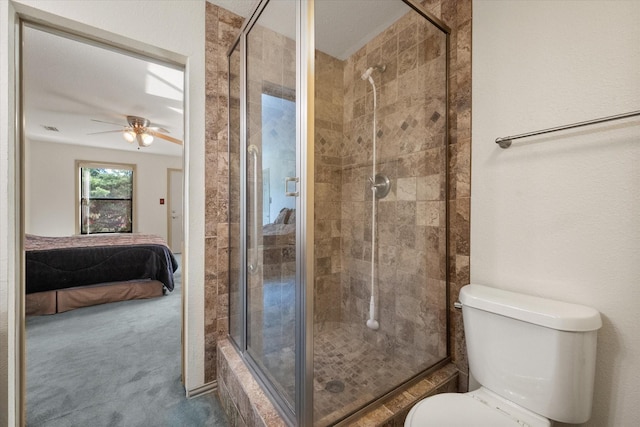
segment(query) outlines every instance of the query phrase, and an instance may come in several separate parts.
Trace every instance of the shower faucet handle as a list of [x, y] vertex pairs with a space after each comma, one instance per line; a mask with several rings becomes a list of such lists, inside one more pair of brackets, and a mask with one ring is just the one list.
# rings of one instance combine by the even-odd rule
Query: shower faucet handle
[[389, 179], [386, 175], [382, 174], [376, 174], [375, 177], [369, 177], [368, 179], [371, 184], [371, 188], [375, 193], [376, 199], [381, 199], [387, 196], [390, 190], [391, 184]]

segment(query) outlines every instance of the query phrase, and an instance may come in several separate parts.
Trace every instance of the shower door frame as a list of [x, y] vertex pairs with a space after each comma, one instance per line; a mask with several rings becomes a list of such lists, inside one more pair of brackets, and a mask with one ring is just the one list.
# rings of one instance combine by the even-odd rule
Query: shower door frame
[[297, 121], [297, 138], [299, 142], [300, 184], [301, 195], [299, 199], [301, 211], [299, 232], [297, 236], [297, 256], [301, 263], [297, 272], [300, 276], [300, 292], [296, 292], [296, 312], [300, 321], [296, 323], [296, 395], [296, 407], [298, 426], [313, 426], [313, 388], [314, 370], [313, 303], [315, 278], [314, 227], [314, 168], [315, 160], [314, 156], [315, 88], [315, 21], [314, 16], [315, 0], [299, 0], [298, 5], [297, 27], [296, 82], [300, 101], [296, 111], [300, 114]]
[[[314, 278], [314, 163], [315, 41], [315, 0], [296, 0], [296, 175], [299, 179], [296, 202], [296, 280], [295, 290], [295, 397], [294, 408], [290, 407], [258, 365], [247, 352], [247, 243], [247, 210], [246, 201], [247, 181], [246, 176], [247, 158], [246, 105], [247, 101], [246, 82], [247, 43], [246, 36], [271, 0], [260, 0], [242, 26], [238, 36], [227, 52], [228, 60], [236, 47], [240, 47], [240, 267], [238, 280], [240, 285], [242, 329], [240, 343], [229, 334], [230, 340], [236, 347], [252, 373], [267, 392], [268, 396], [289, 425], [313, 426], [314, 334], [313, 312]], [[429, 12], [415, 0], [399, 0], [431, 23], [446, 36], [445, 68], [446, 116], [444, 157], [445, 171], [446, 263], [446, 305], [450, 300], [450, 264], [449, 260], [450, 244], [449, 228], [450, 220], [449, 204], [450, 196], [449, 146], [450, 142], [449, 116], [450, 98], [449, 82], [450, 72], [450, 49], [451, 29], [440, 19]], [[447, 357], [426, 371], [417, 374], [405, 383], [409, 383], [451, 358], [450, 327], [450, 311], [446, 309]], [[370, 402], [367, 406], [375, 404], [389, 395], [392, 391]], [[365, 411], [365, 407], [348, 416], [343, 421]]]
[[[295, 310], [295, 399], [293, 408], [288, 404], [249, 353], [247, 339], [248, 331], [247, 316], [248, 312], [247, 283], [247, 219], [248, 211], [246, 198], [247, 190], [247, 92], [246, 88], [247, 70], [247, 35], [271, 0], [260, 0], [249, 17], [243, 23], [239, 35], [227, 52], [228, 60], [239, 45], [240, 57], [240, 230], [240, 267], [238, 279], [240, 285], [242, 330], [239, 343], [229, 334], [230, 341], [235, 345], [249, 369], [267, 393], [284, 419], [291, 425], [313, 425], [313, 282], [314, 271], [313, 224], [314, 217], [313, 164], [313, 131], [313, 89], [314, 48], [313, 33], [314, 25], [313, 18], [314, 0], [296, 1], [296, 175], [299, 179], [297, 190], [299, 194], [296, 198], [296, 247]], [[228, 125], [231, 126], [230, 107]]]

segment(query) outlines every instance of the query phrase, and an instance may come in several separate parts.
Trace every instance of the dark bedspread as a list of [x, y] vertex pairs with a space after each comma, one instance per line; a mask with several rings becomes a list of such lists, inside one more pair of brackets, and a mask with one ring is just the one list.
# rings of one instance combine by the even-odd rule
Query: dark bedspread
[[178, 267], [178, 263], [162, 238], [157, 236], [136, 234], [119, 234], [115, 235], [88, 235], [64, 237], [46, 237], [27, 235], [25, 240], [26, 258], [26, 294], [110, 282], [148, 279], [161, 281], [170, 292], [174, 287], [173, 273]]

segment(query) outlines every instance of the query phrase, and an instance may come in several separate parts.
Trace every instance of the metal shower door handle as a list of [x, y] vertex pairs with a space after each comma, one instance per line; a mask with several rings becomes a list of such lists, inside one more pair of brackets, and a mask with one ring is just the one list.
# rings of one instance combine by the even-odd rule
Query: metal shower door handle
[[284, 186], [285, 186], [284, 190], [285, 194], [285, 196], [292, 197], [298, 197], [300, 192], [296, 191], [292, 191], [294, 192], [289, 191], [289, 183], [291, 182], [298, 183], [300, 178], [296, 177], [285, 177]]
[[258, 158], [259, 150], [257, 146], [252, 144], [247, 149], [248, 153], [251, 155], [253, 163], [253, 204], [252, 215], [253, 229], [250, 238], [251, 240], [250, 245], [251, 253], [248, 261], [248, 269], [249, 273], [254, 274], [258, 271], [259, 258], [258, 241], [258, 216], [257, 203], [259, 195], [258, 192]]

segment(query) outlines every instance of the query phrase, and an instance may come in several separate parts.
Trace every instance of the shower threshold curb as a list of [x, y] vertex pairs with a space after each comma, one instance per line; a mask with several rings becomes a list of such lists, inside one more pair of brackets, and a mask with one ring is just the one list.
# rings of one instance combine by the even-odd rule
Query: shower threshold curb
[[352, 426], [383, 427], [394, 426], [402, 426], [409, 411], [418, 401], [430, 396], [442, 393], [453, 393], [458, 392], [458, 381], [459, 371], [453, 363], [446, 363], [445, 365], [397, 390], [340, 422], [334, 425], [337, 427]]
[[286, 423], [249, 370], [231, 342], [227, 338], [217, 342], [218, 358], [218, 392], [224, 410], [232, 425], [268, 427], [287, 427]]
[[[286, 426], [286, 423], [268, 397], [257, 382], [234, 347], [228, 339], [218, 340], [218, 392], [225, 411], [232, 425], [261, 426], [269, 427]], [[335, 426], [391, 426], [402, 425], [411, 407], [420, 400], [432, 395], [448, 392], [457, 392], [457, 386], [459, 371], [453, 363], [446, 363], [445, 365], [397, 390], [340, 422]], [[322, 426], [322, 419], [318, 422]]]

